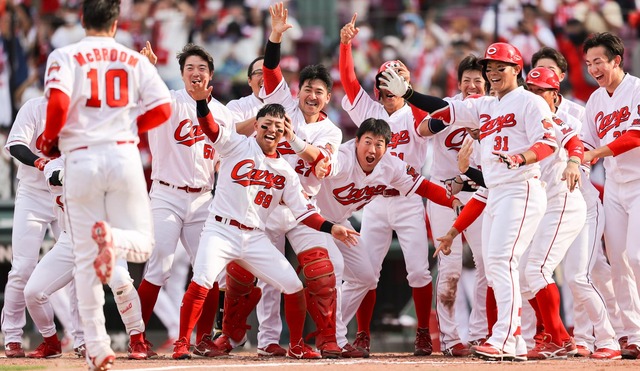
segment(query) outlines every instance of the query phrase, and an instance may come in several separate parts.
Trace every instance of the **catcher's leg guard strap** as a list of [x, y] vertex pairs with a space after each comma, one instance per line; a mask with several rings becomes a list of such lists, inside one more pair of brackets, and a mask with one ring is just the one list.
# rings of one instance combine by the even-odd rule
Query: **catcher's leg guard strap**
[[142, 317], [142, 313], [140, 301], [138, 294], [132, 283], [117, 288], [113, 290], [114, 298], [128, 335], [139, 333], [143, 333], [145, 330], [145, 326]]
[[227, 286], [224, 303], [224, 314], [222, 324], [223, 333], [236, 342], [240, 342], [246, 334], [246, 330], [251, 327], [246, 324], [247, 317], [256, 306], [261, 297], [261, 290], [254, 285], [255, 277], [248, 271], [237, 264], [233, 262], [227, 265], [227, 276], [226, 280]]

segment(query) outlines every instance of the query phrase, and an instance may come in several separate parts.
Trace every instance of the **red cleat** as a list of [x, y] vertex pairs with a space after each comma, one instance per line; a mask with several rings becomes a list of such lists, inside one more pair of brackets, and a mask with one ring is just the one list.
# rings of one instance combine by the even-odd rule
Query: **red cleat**
[[148, 358], [147, 351], [147, 347], [143, 341], [137, 340], [139, 341], [132, 341], [128, 348], [128, 359], [137, 360], [145, 360]]
[[560, 346], [556, 344], [551, 341], [551, 335], [545, 334], [543, 341], [535, 346], [533, 349], [528, 352], [527, 357], [530, 360], [562, 359], [567, 359], [567, 350], [564, 346]]
[[12, 343], [8, 343], [5, 347], [5, 354], [7, 358], [23, 358], [25, 357], [25, 353], [23, 347], [22, 349], [21, 343], [15, 342], [10, 342]]
[[442, 352], [445, 357], [466, 357], [470, 355], [471, 354], [470, 350], [466, 346], [461, 343], [458, 343], [451, 347], [446, 349]]
[[575, 355], [575, 357], [590, 357], [592, 353], [589, 349], [589, 348], [583, 345], [576, 345], [577, 351], [577, 352]]
[[210, 335], [205, 335], [202, 339], [194, 348], [193, 354], [203, 357], [214, 357], [227, 356], [230, 354], [218, 348], [212, 339]]
[[477, 345], [474, 354], [480, 358], [491, 361], [513, 361], [516, 357], [512, 354], [508, 354], [488, 343], [483, 344], [485, 345]]
[[606, 359], [613, 360], [622, 359], [622, 354], [620, 350], [616, 350], [605, 348], [598, 348], [594, 353], [590, 355], [590, 358], [595, 359]]
[[416, 356], [428, 356], [432, 354], [432, 343], [431, 336], [430, 332], [428, 328], [418, 328], [416, 334], [416, 338], [414, 343], [415, 347], [414, 354]]
[[97, 357], [91, 357], [89, 366], [89, 370], [96, 371], [103, 371], [110, 370], [112, 367], [115, 359], [115, 355], [111, 354], [107, 354], [104, 358], [101, 359]]
[[45, 358], [47, 359], [54, 358], [58, 358], [62, 356], [62, 349], [61, 344], [59, 341], [56, 343], [49, 343], [45, 341], [40, 344], [34, 351], [27, 354], [26, 357], [29, 358], [37, 358], [41, 359]]
[[286, 350], [278, 344], [274, 343], [272, 343], [267, 346], [262, 348], [258, 348], [257, 351], [258, 356], [263, 357], [283, 357], [287, 355], [287, 350]]
[[179, 339], [174, 343], [174, 347], [173, 351], [172, 358], [177, 360], [190, 359], [191, 359], [190, 349], [190, 345], [187, 340], [184, 337]]
[[368, 353], [370, 353], [370, 335], [363, 331], [359, 331], [361, 332], [357, 332], [355, 340], [353, 344], [353, 345], [356, 349], [360, 349], [367, 352]]
[[298, 343], [294, 345], [289, 344], [289, 349], [287, 353], [287, 357], [291, 358], [300, 359], [318, 359], [322, 358], [321, 354], [314, 351], [312, 349], [310, 346], [304, 343], [304, 339], [300, 339]]
[[115, 253], [113, 245], [113, 239], [110, 226], [104, 221], [100, 221], [95, 223], [92, 229], [92, 238], [98, 246], [98, 254], [94, 262], [94, 268], [99, 279], [103, 284], [107, 284], [110, 280], [113, 268], [115, 264]]
[[369, 358], [370, 354], [365, 350], [361, 348], [357, 348], [352, 345], [348, 343], [342, 348], [341, 356], [344, 358]]

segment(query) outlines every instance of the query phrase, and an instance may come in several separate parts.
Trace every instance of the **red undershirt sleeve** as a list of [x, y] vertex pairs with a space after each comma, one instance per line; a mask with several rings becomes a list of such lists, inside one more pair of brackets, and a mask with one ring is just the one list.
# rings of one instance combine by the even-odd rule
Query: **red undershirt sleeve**
[[540, 142], [536, 142], [530, 149], [532, 151], [536, 154], [536, 158], [538, 162], [543, 160], [545, 158], [554, 153], [555, 149], [555, 148], [545, 143]]
[[137, 119], [138, 132], [143, 133], [148, 131], [166, 122], [170, 118], [171, 114], [171, 103], [165, 103], [160, 105], [159, 105], [139, 116]]
[[340, 79], [346, 94], [351, 104], [353, 104], [361, 87], [356, 75], [353, 61], [351, 44], [346, 44], [340, 43], [339, 67], [340, 75]]
[[457, 231], [461, 232], [468, 228], [481, 214], [487, 204], [475, 198], [471, 198], [471, 199], [464, 207], [454, 223], [453, 226]]
[[325, 220], [320, 214], [316, 213], [315, 213], [313, 214], [312, 214], [308, 217], [302, 220], [301, 222], [307, 226], [316, 230], [320, 231], [320, 228], [325, 221]]
[[424, 179], [417, 189], [415, 193], [432, 201], [440, 205], [451, 208], [453, 201], [457, 198], [453, 197], [447, 197], [446, 191], [442, 188], [436, 185], [428, 180]]
[[613, 152], [613, 156], [617, 156], [630, 150], [635, 148], [640, 147], [640, 131], [636, 130], [629, 130], [606, 146]]
[[581, 140], [576, 135], [572, 137], [567, 142], [564, 147], [568, 152], [569, 157], [579, 157], [581, 163], [584, 156], [584, 146]]

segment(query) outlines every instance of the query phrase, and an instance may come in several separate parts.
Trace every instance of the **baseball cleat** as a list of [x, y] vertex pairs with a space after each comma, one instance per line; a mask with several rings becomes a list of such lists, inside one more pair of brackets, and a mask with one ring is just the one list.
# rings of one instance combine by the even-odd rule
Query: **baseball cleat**
[[640, 354], [640, 346], [635, 344], [628, 344], [623, 348], [621, 350], [621, 355], [623, 359], [637, 359]]
[[173, 351], [172, 358], [177, 360], [190, 359], [191, 359], [190, 349], [190, 345], [186, 339], [186, 338], [182, 337], [175, 342]]
[[416, 334], [416, 338], [414, 343], [415, 347], [414, 354], [416, 356], [428, 356], [432, 354], [432, 343], [431, 336], [430, 332], [428, 328], [418, 328]]
[[[533, 360], [561, 359], [567, 359], [567, 349], [563, 346], [558, 345], [552, 342], [551, 336], [546, 333], [541, 343], [537, 344], [534, 348], [527, 353], [527, 358]], [[573, 347], [575, 348], [575, 344]]]
[[365, 351], [370, 354], [370, 335], [368, 334], [364, 331], [360, 331], [358, 332], [357, 332], [355, 340], [353, 344], [354, 347]]
[[622, 359], [622, 354], [620, 350], [616, 350], [605, 348], [598, 348], [594, 353], [590, 355], [590, 358], [595, 359], [608, 359], [613, 360]]
[[21, 343], [15, 342], [10, 342], [12, 343], [8, 343], [5, 347], [5, 354], [7, 358], [23, 358], [25, 357], [25, 353], [23, 348], [22, 347]]
[[287, 352], [287, 351], [278, 344], [274, 343], [272, 343], [267, 346], [262, 348], [258, 348], [257, 351], [258, 356], [263, 357], [282, 357], [286, 356]]
[[348, 343], [342, 348], [341, 356], [344, 358], [369, 358], [370, 354], [366, 350], [359, 348], [357, 348], [352, 345]]
[[581, 345], [576, 345], [577, 351], [577, 352], [575, 355], [575, 357], [590, 357], [592, 353], [587, 346]]
[[92, 238], [98, 246], [98, 254], [94, 262], [94, 268], [99, 279], [103, 284], [107, 284], [110, 280], [113, 268], [115, 264], [115, 253], [113, 245], [113, 239], [110, 226], [104, 221], [100, 221], [95, 223], [92, 229]]
[[461, 343], [458, 343], [451, 347], [446, 349], [442, 352], [445, 357], [466, 357], [470, 355], [471, 354], [470, 350], [466, 346]]
[[146, 360], [148, 357], [146, 344], [142, 341], [138, 340], [139, 341], [132, 341], [128, 348], [128, 359], [137, 360]]
[[82, 344], [77, 347], [73, 349], [75, 355], [79, 358], [86, 358], [86, 349], [85, 344]]
[[513, 361], [516, 357], [512, 354], [508, 354], [488, 343], [486, 343], [483, 345], [476, 346], [474, 353], [479, 358], [490, 361]]
[[218, 348], [212, 339], [210, 335], [204, 335], [201, 340], [194, 348], [193, 354], [202, 357], [214, 357], [227, 356], [230, 354]]
[[342, 350], [335, 341], [328, 341], [321, 345], [322, 346], [317, 346], [318, 350], [323, 358], [328, 359], [336, 359], [341, 357]]
[[91, 357], [89, 361], [89, 370], [94, 371], [104, 371], [109, 370], [112, 368], [115, 358], [115, 354], [108, 354], [103, 357]]
[[318, 359], [322, 358], [321, 354], [314, 351], [312, 349], [310, 346], [304, 343], [304, 339], [300, 339], [298, 343], [294, 345], [289, 344], [289, 349], [287, 353], [287, 357], [291, 358], [300, 359]]
[[469, 347], [470, 353], [473, 353], [475, 350], [477, 346], [481, 346], [485, 344], [487, 340], [486, 338], [480, 338], [478, 339], [469, 341], [468, 343]]
[[49, 343], [44, 341], [32, 352], [26, 354], [26, 358], [37, 358], [41, 359], [44, 358], [48, 359], [53, 358], [58, 358], [62, 356], [62, 349], [61, 344], [58, 340], [57, 344], [55, 343]]
[[578, 351], [577, 348], [575, 341], [573, 337], [569, 337], [571, 338], [563, 343], [563, 347], [565, 348], [568, 357], [572, 357], [576, 355]]
[[[213, 341], [214, 344], [217, 349], [227, 354], [229, 354], [231, 350], [235, 349], [235, 348], [232, 344], [231, 339], [227, 336], [223, 334]], [[246, 336], [245, 334], [245, 338], [242, 339], [246, 341]]]

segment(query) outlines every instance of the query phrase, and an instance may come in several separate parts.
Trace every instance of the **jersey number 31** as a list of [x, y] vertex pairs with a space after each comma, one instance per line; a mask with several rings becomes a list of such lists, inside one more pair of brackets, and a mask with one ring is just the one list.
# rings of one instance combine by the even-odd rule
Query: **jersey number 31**
[[128, 74], [126, 70], [122, 69], [112, 69], [106, 71], [105, 76], [104, 86], [100, 86], [100, 83], [97, 69], [90, 69], [87, 73], [87, 77], [91, 83], [91, 96], [86, 102], [86, 106], [98, 108], [102, 106], [102, 100], [99, 99], [100, 93], [103, 89], [105, 90], [106, 104], [110, 107], [121, 107], [125, 106], [129, 103], [128, 92]]

